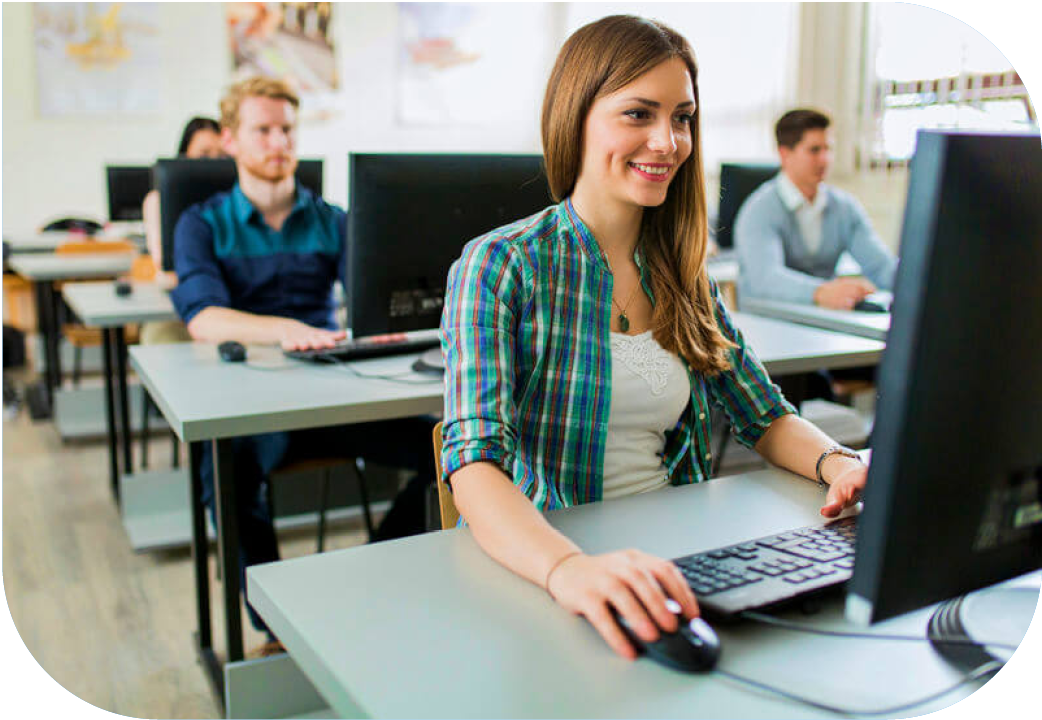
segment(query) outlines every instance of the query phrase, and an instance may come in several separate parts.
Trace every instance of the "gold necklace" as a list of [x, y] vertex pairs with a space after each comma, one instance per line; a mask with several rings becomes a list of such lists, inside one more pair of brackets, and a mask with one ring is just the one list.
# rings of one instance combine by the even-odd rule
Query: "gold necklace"
[[637, 291], [640, 287], [639, 279], [638, 281], [625, 305], [625, 306], [620, 305], [615, 298], [613, 290], [612, 301], [619, 310], [618, 321], [620, 329], [622, 333], [627, 333], [630, 327], [630, 323], [626, 313], [626, 311], [633, 300]]

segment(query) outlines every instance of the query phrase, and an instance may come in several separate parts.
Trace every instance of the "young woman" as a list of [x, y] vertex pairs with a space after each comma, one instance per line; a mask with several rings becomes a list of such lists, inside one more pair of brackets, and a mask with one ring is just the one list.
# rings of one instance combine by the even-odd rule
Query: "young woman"
[[707, 220], [700, 146], [697, 68], [690, 46], [679, 34], [659, 23], [630, 16], [612, 16], [582, 27], [565, 42], [549, 80], [543, 107], [542, 135], [547, 176], [557, 205], [471, 241], [450, 271], [441, 331], [447, 381], [442, 466], [457, 507], [480, 546], [502, 565], [546, 589], [558, 604], [590, 621], [614, 650], [628, 659], [636, 655], [610, 613], [614, 608], [646, 642], [678, 627], [664, 600], [674, 598], [689, 618], [699, 614], [696, 599], [673, 563], [632, 549], [591, 556], [545, 521], [543, 511], [710, 478], [709, 403], [721, 403], [738, 438], [774, 464], [812, 478], [821, 455], [822, 475], [830, 486], [822, 514], [831, 518], [856, 501], [867, 473], [860, 461], [839, 454], [835, 442], [795, 414], [735, 328], [706, 270]]

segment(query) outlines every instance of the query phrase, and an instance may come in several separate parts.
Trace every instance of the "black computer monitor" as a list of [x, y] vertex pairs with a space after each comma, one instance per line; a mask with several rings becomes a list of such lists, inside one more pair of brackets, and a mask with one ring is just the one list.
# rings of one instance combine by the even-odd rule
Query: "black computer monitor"
[[[153, 169], [155, 186], [160, 194], [160, 215], [163, 270], [172, 271], [174, 267], [174, 230], [181, 213], [190, 206], [203, 201], [219, 192], [230, 190], [237, 180], [236, 166], [233, 159], [199, 159], [177, 158], [175, 159], [159, 159]], [[296, 180], [317, 195], [322, 196], [322, 171], [323, 165], [321, 160], [300, 160], [296, 172]]]
[[780, 167], [776, 164], [745, 164], [725, 163], [720, 166], [720, 197], [716, 227], [716, 242], [719, 248], [728, 249], [734, 246], [733, 232], [735, 220], [742, 204], [758, 187], [778, 173]]
[[152, 169], [147, 166], [106, 166], [109, 220], [114, 222], [119, 221], [140, 221], [142, 217], [142, 205], [145, 197], [152, 188]]
[[872, 436], [872, 458], [857, 535], [855, 567], [847, 595], [847, 618], [860, 624], [877, 621], [1042, 567], [1042, 202], [1042, 143], [1038, 134], [1009, 135], [920, 130], [912, 163], [901, 241], [892, 323], [877, 380], [880, 393]]
[[552, 203], [540, 155], [459, 155], [353, 154], [349, 156], [349, 201], [347, 278], [348, 324], [356, 338], [385, 333], [434, 329], [439, 326], [448, 270], [466, 242], [495, 228], [536, 213]]

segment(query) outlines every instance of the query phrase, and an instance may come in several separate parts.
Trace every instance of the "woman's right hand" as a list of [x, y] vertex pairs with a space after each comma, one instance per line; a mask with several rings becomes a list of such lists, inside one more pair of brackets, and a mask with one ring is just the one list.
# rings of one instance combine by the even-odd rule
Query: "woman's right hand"
[[625, 550], [598, 555], [577, 554], [564, 560], [550, 573], [546, 589], [556, 602], [571, 612], [585, 617], [616, 653], [628, 659], [636, 659], [636, 651], [613, 616], [612, 608], [625, 619], [638, 637], [648, 644], [659, 639], [659, 629], [674, 633], [678, 628], [676, 616], [665, 606], [667, 597], [679, 602], [684, 617], [690, 619], [699, 616], [699, 608], [693, 593], [678, 569], [673, 563], [637, 550]]

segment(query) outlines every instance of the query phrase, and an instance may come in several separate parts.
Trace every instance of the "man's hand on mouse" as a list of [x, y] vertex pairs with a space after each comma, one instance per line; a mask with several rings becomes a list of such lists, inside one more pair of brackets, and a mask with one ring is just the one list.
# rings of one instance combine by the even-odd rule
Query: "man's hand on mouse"
[[823, 467], [822, 471], [829, 483], [829, 487], [824, 504], [820, 511], [821, 515], [827, 518], [835, 518], [846, 508], [856, 504], [860, 499], [867, 480], [868, 467], [856, 460], [840, 456], [833, 456], [825, 460], [826, 463], [835, 463], [835, 467], [831, 468]]
[[813, 297], [814, 304], [831, 309], [850, 310], [868, 295], [876, 292], [876, 287], [866, 279], [859, 277], [841, 277], [822, 283], [815, 291]]
[[598, 555], [577, 554], [566, 559], [553, 569], [547, 580], [547, 592], [564, 608], [587, 619], [617, 654], [628, 659], [636, 659], [636, 651], [612, 615], [611, 608], [624, 617], [638, 637], [649, 643], [658, 640], [660, 628], [668, 632], [676, 632], [678, 619], [666, 606], [667, 596], [679, 602], [684, 617], [690, 619], [699, 616], [699, 608], [694, 595], [678, 569], [673, 563], [636, 550], [624, 550]]
[[331, 348], [346, 337], [346, 333], [342, 331], [333, 331], [313, 327], [301, 322], [291, 319], [286, 319], [281, 327], [281, 347], [287, 351]]

